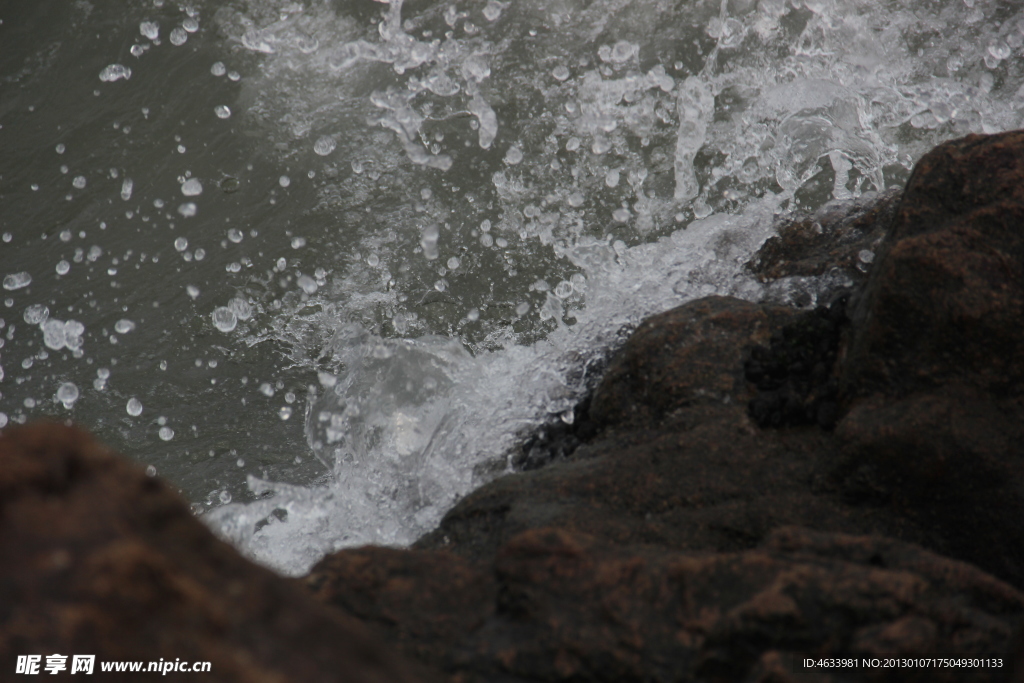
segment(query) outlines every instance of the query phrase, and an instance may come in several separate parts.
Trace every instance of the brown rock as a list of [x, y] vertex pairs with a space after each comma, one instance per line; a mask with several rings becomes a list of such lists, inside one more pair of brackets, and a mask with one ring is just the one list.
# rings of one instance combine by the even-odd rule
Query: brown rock
[[362, 627], [311, 600], [299, 586], [247, 561], [194, 518], [185, 503], [162, 482], [114, 455], [81, 430], [52, 424], [7, 428], [0, 437], [0, 625], [1, 679], [10, 680], [17, 655], [67, 655], [80, 654], [96, 654], [95, 672], [99, 673], [101, 662], [113, 660], [211, 662], [210, 673], [170, 673], [159, 680], [266, 682], [354, 681], [386, 683], [418, 680], [395, 656], [367, 635]]
[[766, 343], [772, 331], [794, 316], [794, 309], [776, 306], [758, 305], [730, 297], [715, 297], [699, 299], [644, 320], [613, 359], [594, 395], [590, 410], [591, 419], [608, 426], [635, 427], [656, 425], [666, 416], [679, 409], [695, 405], [745, 404], [753, 395], [744, 377], [743, 362], [754, 346]]
[[[882, 538], [820, 533], [790, 527], [774, 531], [759, 548], [742, 552], [702, 555], [607, 544], [586, 535], [553, 528], [536, 529], [513, 537], [488, 561], [472, 565], [445, 553], [367, 549], [340, 552], [317, 566], [307, 580], [322, 600], [388, 629], [406, 650], [442, 669], [454, 681], [839, 681], [997, 681], [1004, 675], [1000, 669], [845, 670], [836, 678], [803, 669], [803, 657], [960, 655], [987, 657], [1007, 652], [1014, 628], [1024, 616], [1024, 594], [969, 565], [935, 555], [916, 546]], [[417, 591], [411, 591], [406, 580], [414, 575]]]
[[776, 228], [778, 234], [770, 237], [746, 265], [763, 283], [793, 277], [817, 277], [836, 271], [853, 283], [863, 282], [870, 267], [859, 255], [864, 250], [874, 253], [880, 245], [890, 225], [902, 192], [895, 188], [881, 193], [865, 196], [850, 202], [830, 202], [813, 214], [780, 219]]
[[903, 394], [940, 385], [954, 379], [1000, 393], [1020, 395], [1024, 381], [1024, 242], [1024, 130], [990, 136], [973, 135], [941, 145], [920, 159], [909, 181], [887, 239], [860, 302], [853, 309], [854, 330], [844, 371], [845, 389], [854, 396], [877, 392]]

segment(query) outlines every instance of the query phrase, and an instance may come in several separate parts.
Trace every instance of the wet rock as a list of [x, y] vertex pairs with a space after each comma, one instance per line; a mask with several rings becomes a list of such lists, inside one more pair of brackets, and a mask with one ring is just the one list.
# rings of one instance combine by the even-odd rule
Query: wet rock
[[903, 191], [894, 188], [880, 193], [867, 193], [854, 201], [832, 201], [811, 215], [788, 216], [779, 219], [776, 226], [777, 235], [770, 237], [747, 264], [747, 268], [762, 282], [770, 284], [769, 300], [807, 306], [811, 301], [787, 300], [788, 283], [798, 284], [797, 291], [805, 291], [815, 278], [827, 277], [820, 297], [826, 299], [834, 294], [832, 287], [848, 288], [864, 282], [893, 218]]
[[116, 456], [78, 429], [46, 424], [5, 429], [0, 439], [0, 657], [7, 681], [18, 655], [44, 655], [66, 655], [81, 654], [96, 654], [95, 672], [99, 674], [101, 662], [113, 660], [211, 662], [210, 673], [169, 673], [160, 680], [259, 681], [344, 681], [383, 682], [420, 680], [387, 649], [371, 638], [360, 625], [312, 600], [299, 586], [247, 561], [194, 518], [185, 503], [161, 481]]
[[1024, 229], [1024, 130], [990, 136], [973, 135], [943, 144], [924, 156], [915, 167], [865, 292], [851, 309], [854, 330], [843, 374], [847, 393], [859, 395], [874, 393], [905, 394], [938, 386], [955, 379], [1000, 394], [1019, 395], [1024, 388]]
[[770, 345], [754, 347], [745, 363], [745, 378], [757, 386], [758, 393], [749, 402], [750, 415], [760, 427], [777, 427], [816, 424], [827, 429], [833, 428], [838, 417], [838, 383], [835, 368], [843, 333], [847, 325], [846, 306], [849, 296], [844, 293], [835, 298], [827, 307], [823, 306], [799, 314], [771, 336]]
[[594, 395], [589, 415], [597, 424], [622, 428], [655, 426], [675, 411], [694, 405], [745, 404], [753, 395], [744, 376], [743, 361], [753, 347], [767, 343], [772, 332], [796, 313], [792, 309], [767, 305], [758, 305], [730, 297], [706, 297], [651, 317], [642, 323], [612, 360]]
[[916, 546], [878, 537], [833, 534], [788, 527], [776, 530], [756, 549], [733, 553], [693, 554], [612, 544], [559, 528], [539, 528], [512, 537], [490, 559], [472, 564], [446, 553], [368, 549], [340, 552], [316, 566], [306, 582], [318, 598], [389, 633], [404, 650], [443, 671], [452, 681], [802, 681], [1002, 681], [1002, 669], [845, 670], [835, 680], [803, 668], [803, 657], [924, 657], [952, 653], [983, 658], [1006, 652], [1024, 613], [1024, 594], [969, 565], [930, 553]]

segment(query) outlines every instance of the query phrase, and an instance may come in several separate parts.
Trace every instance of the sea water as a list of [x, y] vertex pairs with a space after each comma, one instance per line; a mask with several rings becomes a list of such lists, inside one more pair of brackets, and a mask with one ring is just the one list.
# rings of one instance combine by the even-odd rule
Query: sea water
[[46, 416], [76, 421], [179, 487], [205, 521], [248, 555], [285, 573], [299, 574], [326, 552], [361, 543], [406, 544], [433, 527], [462, 495], [507, 470], [517, 439], [546, 421], [574, 421], [574, 404], [597, 380], [604, 359], [645, 315], [709, 294], [814, 302], [819, 285], [809, 280], [767, 290], [742, 269], [780, 214], [869, 198], [906, 181], [915, 159], [943, 139], [1022, 127], [1024, 14], [1018, 2], [979, 0], [842, 0], [352, 1], [230, 0], [222, 2], [0, 2], [0, 427]]

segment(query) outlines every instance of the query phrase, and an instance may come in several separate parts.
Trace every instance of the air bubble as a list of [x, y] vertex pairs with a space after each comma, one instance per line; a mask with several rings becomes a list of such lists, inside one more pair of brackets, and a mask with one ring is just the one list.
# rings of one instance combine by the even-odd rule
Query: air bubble
[[120, 319], [115, 323], [114, 328], [116, 332], [120, 334], [124, 334], [128, 333], [132, 331], [136, 328], [136, 324], [132, 321], [127, 319]]
[[278, 414], [281, 420], [286, 421], [291, 417], [292, 413], [292, 408], [288, 406], [283, 406], [279, 408]]
[[173, 429], [167, 426], [164, 426], [159, 429], [158, 434], [159, 438], [164, 441], [169, 441], [173, 439], [175, 433]]
[[74, 178], [72, 184], [77, 189], [83, 189], [86, 187], [87, 181], [84, 176], [79, 175]]
[[169, 38], [172, 45], [177, 46], [183, 45], [188, 40], [188, 33], [180, 27], [177, 27], [171, 31]]
[[565, 65], [560, 65], [555, 67], [552, 71], [552, 75], [556, 80], [560, 81], [564, 81], [568, 79], [570, 75], [569, 69]]
[[180, 205], [177, 210], [179, 214], [185, 217], [194, 217], [197, 212], [197, 205], [193, 202], [187, 202]]
[[188, 242], [187, 238], [183, 237], [177, 237], [174, 242], [174, 248], [179, 252], [183, 252], [188, 246]]
[[447, 262], [447, 267], [451, 270], [456, 270], [461, 264], [460, 260], [456, 257], [451, 257]]
[[65, 260], [60, 260], [56, 265], [55, 269], [58, 275], [63, 275], [67, 274], [70, 270], [70, 263]]
[[291, 183], [290, 178], [286, 175], [282, 175], [279, 179], [279, 183], [280, 187], [285, 188], [289, 187]]
[[294, 249], [299, 249], [305, 247], [307, 243], [306, 239], [303, 237], [293, 237], [291, 241], [291, 247]]
[[223, 62], [218, 61], [211, 65], [210, 72], [213, 76], [220, 77], [226, 75], [226, 68]]
[[225, 105], [217, 105], [214, 109], [215, 114], [218, 118], [222, 119], [226, 119], [231, 116], [231, 112], [230, 108]]
[[516, 165], [523, 161], [523, 152], [519, 147], [513, 146], [508, 149], [504, 159], [505, 162], [510, 165]]

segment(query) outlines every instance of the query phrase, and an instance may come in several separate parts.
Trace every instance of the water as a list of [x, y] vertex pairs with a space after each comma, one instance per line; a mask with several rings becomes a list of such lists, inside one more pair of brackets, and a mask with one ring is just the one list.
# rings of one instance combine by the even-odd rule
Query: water
[[739, 267], [768, 235], [775, 214], [861, 198], [905, 181], [916, 158], [943, 139], [1022, 127], [1024, 16], [1018, 3], [951, 0], [720, 0], [697, 2], [418, 2], [232, 0], [220, 2], [50, 2], [0, 2], [0, 276], [0, 427], [47, 415], [76, 420], [178, 486], [205, 520], [252, 556], [287, 573], [300, 573], [325, 552], [358, 542], [406, 543], [433, 526], [458, 497], [504, 470], [516, 436], [548, 419], [573, 420], [573, 402], [596, 378], [603, 358], [644, 315], [712, 292], [756, 299], [770, 295]]

